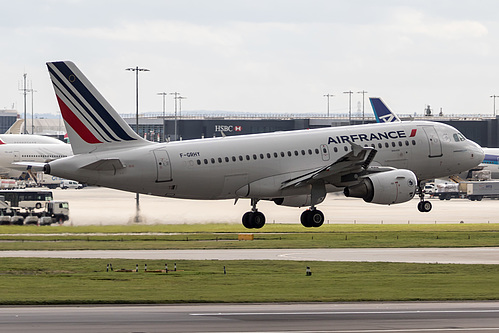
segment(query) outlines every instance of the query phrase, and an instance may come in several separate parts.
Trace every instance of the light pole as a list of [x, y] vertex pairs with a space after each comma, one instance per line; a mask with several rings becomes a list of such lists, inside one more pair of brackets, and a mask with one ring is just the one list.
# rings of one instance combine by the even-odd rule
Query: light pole
[[492, 95], [489, 97], [493, 98], [493, 114], [494, 118], [496, 116], [496, 112], [495, 101], [498, 96], [499, 98], [499, 95], [494, 95], [496, 94]]
[[332, 97], [335, 95], [331, 94], [326, 94], [322, 96], [327, 97], [327, 116], [329, 119], [330, 113], [330, 97]]
[[[181, 104], [182, 99], [187, 99], [187, 97], [182, 96], [178, 96], [177, 98], [179, 101], [179, 118], [181, 121], [181, 113], [182, 107], [181, 109], [182, 102]], [[180, 130], [179, 132], [179, 138], [180, 140], [182, 136], [181, 135]]]
[[351, 97], [353, 93], [351, 90], [350, 91], [342, 92], [345, 94], [349, 94], [349, 125], [351, 125]]
[[24, 100], [24, 130], [22, 134], [26, 134], [27, 130], [26, 129], [27, 114], [26, 116], [27, 110], [27, 94], [29, 90], [27, 87], [27, 73], [24, 73], [23, 76], [23, 86], [22, 90], [21, 88], [17, 89], [23, 92]]
[[362, 124], [364, 124], [365, 113], [364, 112], [364, 100], [365, 94], [368, 92], [363, 90], [364, 91], [360, 91], [356, 93], [361, 93], [363, 97], [362, 98]]
[[33, 103], [34, 97], [34, 93], [37, 92], [37, 91], [33, 89], [29, 89], [29, 92], [31, 92], [31, 114], [32, 112], [31, 118], [32, 122], [31, 127], [31, 134], [34, 134], [34, 101]]
[[[139, 72], [144, 71], [149, 71], [149, 69], [141, 68], [140, 69], [137, 65], [135, 68], [126, 68], [127, 71], [130, 71], [135, 72], [136, 76], [136, 127], [136, 131], [138, 135], [139, 133], [139, 120], [138, 116], [139, 112], [139, 96], [138, 92], [139, 90], [138, 79], [139, 75], [138, 77]], [[136, 193], [136, 211], [135, 222], [140, 222], [140, 208], [139, 197], [139, 193]]]
[[177, 102], [178, 96], [181, 94], [178, 92], [173, 92], [169, 94], [172, 95], [174, 95], [174, 140], [177, 141], [178, 124], [177, 123]]
[[157, 93], [157, 95], [161, 95], [162, 96], [163, 108], [162, 107], [163, 115], [163, 127], [162, 142], [165, 142], [165, 118], [166, 110], [165, 97], [169, 94], [166, 92], [159, 92], [161, 93]]

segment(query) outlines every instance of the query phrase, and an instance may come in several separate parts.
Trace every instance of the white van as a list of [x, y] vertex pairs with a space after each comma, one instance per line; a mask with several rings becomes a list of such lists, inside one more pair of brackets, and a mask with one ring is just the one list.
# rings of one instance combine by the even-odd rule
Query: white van
[[66, 189], [70, 188], [71, 189], [81, 189], [83, 186], [79, 183], [75, 181], [69, 180], [62, 180], [60, 183], [60, 188], [62, 189]]

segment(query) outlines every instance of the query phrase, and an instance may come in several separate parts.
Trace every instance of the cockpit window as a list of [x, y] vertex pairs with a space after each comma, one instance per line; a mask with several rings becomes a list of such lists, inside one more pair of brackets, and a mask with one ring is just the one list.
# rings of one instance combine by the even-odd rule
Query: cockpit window
[[455, 133], [454, 132], [453, 137], [456, 142], [464, 141], [467, 139], [460, 133]]

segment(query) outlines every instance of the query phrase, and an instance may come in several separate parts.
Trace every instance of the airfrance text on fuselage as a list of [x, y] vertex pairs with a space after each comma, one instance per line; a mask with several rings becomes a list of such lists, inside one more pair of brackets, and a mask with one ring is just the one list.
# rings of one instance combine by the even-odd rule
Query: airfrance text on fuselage
[[393, 131], [372, 133], [362, 134], [358, 134], [344, 135], [333, 137], [328, 137], [328, 144], [334, 143], [335, 144], [341, 144], [349, 142], [355, 143], [356, 141], [360, 142], [369, 141], [375, 141], [375, 140], [379, 141], [384, 139], [388, 140], [389, 139], [394, 139], [407, 138], [405, 131], [401, 130], [397, 131]]

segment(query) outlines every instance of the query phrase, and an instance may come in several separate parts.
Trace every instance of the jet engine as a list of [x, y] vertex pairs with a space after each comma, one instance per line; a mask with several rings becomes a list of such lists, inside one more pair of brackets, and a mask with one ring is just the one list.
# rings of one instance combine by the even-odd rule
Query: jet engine
[[361, 182], [355, 185], [344, 188], [344, 196], [361, 198], [366, 202], [391, 205], [389, 204], [402, 203], [411, 200], [414, 196], [416, 192], [417, 179], [415, 175], [411, 170], [400, 169], [374, 174], [364, 178], [363, 178]]
[[[295, 207], [312, 206], [312, 201], [310, 193], [309, 195], [304, 195], [288, 196], [281, 198], [277, 198], [271, 200], [275, 203], [275, 204], [285, 206], [291, 207]], [[320, 204], [324, 199], [324, 198], [318, 202], [314, 203], [314, 205], [316, 204]]]

